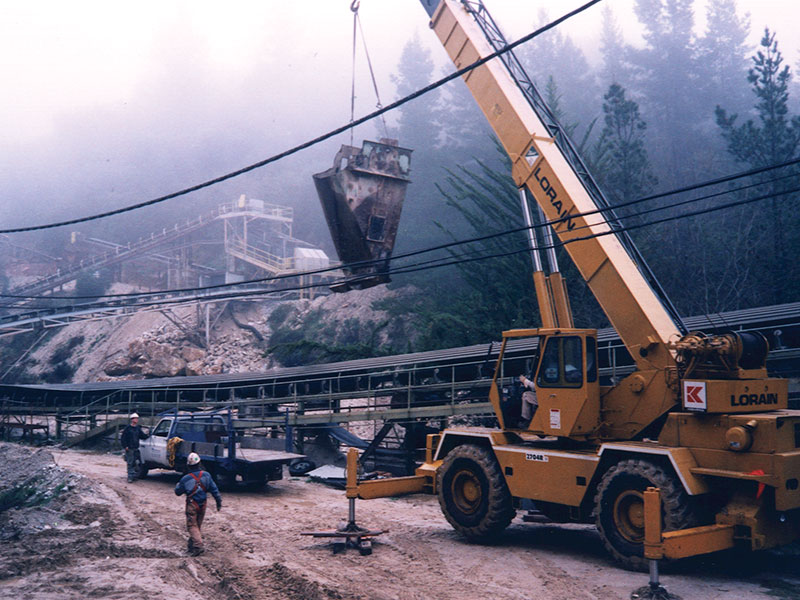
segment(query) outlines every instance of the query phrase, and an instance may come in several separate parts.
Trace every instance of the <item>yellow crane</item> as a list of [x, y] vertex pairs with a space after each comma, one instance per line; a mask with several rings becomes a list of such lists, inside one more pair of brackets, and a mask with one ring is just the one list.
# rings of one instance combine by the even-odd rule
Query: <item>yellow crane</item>
[[[648, 557], [676, 558], [737, 546], [754, 550], [785, 544], [800, 537], [800, 411], [788, 411], [788, 381], [767, 376], [765, 363], [769, 345], [762, 335], [742, 332], [711, 336], [688, 331], [626, 233], [620, 230], [601, 192], [512, 52], [507, 52], [469, 71], [462, 77], [512, 161], [512, 175], [519, 189], [526, 225], [533, 225], [528, 198], [533, 198], [635, 360], [635, 371], [614, 385], [602, 385], [597, 370], [597, 330], [574, 328], [566, 289], [551, 251], [549, 276], [545, 273], [534, 233], [530, 234], [535, 286], [542, 319], [542, 327], [505, 331], [489, 395], [500, 428], [451, 428], [429, 437], [426, 461], [413, 477], [361, 482], [348, 488], [348, 496], [365, 498], [419, 491], [436, 493], [446, 519], [466, 537], [479, 540], [492, 537], [509, 525], [522, 499], [532, 499], [540, 510], [555, 521], [594, 522], [611, 556], [629, 568], [645, 568], [645, 491], [651, 487], [660, 489], [661, 522], [657, 541], [648, 540]], [[430, 25], [458, 69], [505, 48], [506, 42], [482, 2], [470, 0], [421, 0], [431, 19]], [[503, 359], [509, 340], [538, 337], [539, 355], [528, 374]], [[511, 385], [523, 374], [539, 406], [528, 423], [520, 424], [520, 399]]]

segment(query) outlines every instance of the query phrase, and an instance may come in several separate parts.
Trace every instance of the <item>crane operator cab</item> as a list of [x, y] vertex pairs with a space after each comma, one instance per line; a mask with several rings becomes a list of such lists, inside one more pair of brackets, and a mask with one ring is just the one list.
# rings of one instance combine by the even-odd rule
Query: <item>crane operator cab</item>
[[[501, 428], [508, 430], [527, 431], [541, 435], [585, 439], [596, 436], [600, 420], [600, 391], [597, 362], [597, 330], [581, 329], [523, 329], [504, 332], [502, 345], [489, 398], [501, 420]], [[538, 346], [532, 356], [520, 357], [518, 352], [509, 352], [508, 341], [538, 337]], [[535, 394], [535, 410], [529, 422], [522, 416], [527, 416], [522, 395], [532, 387]], [[530, 395], [526, 400], [530, 403]]]

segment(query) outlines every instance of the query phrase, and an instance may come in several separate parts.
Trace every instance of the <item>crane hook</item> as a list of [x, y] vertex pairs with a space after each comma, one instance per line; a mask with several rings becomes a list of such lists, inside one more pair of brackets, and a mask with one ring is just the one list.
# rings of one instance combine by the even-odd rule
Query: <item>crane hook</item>
[[355, 13], [358, 12], [360, 5], [360, 0], [353, 0], [350, 6], [350, 10]]

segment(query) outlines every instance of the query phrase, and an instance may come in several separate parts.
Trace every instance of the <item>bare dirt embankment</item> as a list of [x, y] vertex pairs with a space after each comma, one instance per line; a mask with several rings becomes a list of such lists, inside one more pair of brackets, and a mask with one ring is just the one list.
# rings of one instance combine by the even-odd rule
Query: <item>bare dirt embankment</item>
[[[156, 472], [145, 480], [128, 485], [120, 456], [74, 451], [36, 452], [0, 444], [0, 497], [17, 488], [34, 489], [18, 507], [0, 512], [0, 595], [11, 598], [132, 598], [351, 599], [573, 599], [628, 599], [632, 590], [646, 583], [646, 575], [621, 571], [609, 561], [592, 527], [522, 523], [518, 518], [495, 546], [470, 545], [458, 537], [444, 520], [434, 497], [419, 496], [358, 502], [358, 521], [371, 527], [388, 529], [371, 556], [363, 557], [353, 550], [334, 556], [327, 544], [298, 535], [303, 530], [329, 529], [345, 518], [347, 507], [343, 492], [297, 479], [276, 482], [260, 493], [239, 491], [224, 494], [223, 512], [209, 512], [204, 530], [209, 551], [199, 558], [186, 557], [182, 502], [172, 491], [178, 474]], [[722, 557], [695, 563], [663, 578], [669, 590], [687, 599], [796, 598], [800, 575], [796, 556], [762, 555], [744, 560]]]
[[[408, 350], [417, 334], [415, 326], [407, 316], [393, 314], [385, 307], [400, 298], [413, 297], [417, 292], [412, 288], [393, 290], [381, 286], [361, 291], [282, 302], [262, 301], [231, 301], [214, 305], [208, 312], [208, 330], [204, 312], [193, 306], [166, 307], [161, 312], [143, 312], [95, 321], [76, 322], [54, 330], [12, 338], [13, 346], [0, 348], [0, 372], [5, 383], [77, 383], [100, 380], [137, 379], [229, 373], [263, 372], [275, 367], [341, 360]], [[131, 287], [116, 283], [111, 292], [136, 291]]]

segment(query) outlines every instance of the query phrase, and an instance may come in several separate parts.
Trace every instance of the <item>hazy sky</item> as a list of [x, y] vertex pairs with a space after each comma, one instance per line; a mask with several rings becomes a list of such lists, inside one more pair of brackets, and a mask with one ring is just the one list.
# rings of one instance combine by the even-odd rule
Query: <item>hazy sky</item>
[[[108, 105], [136, 105], [141, 83], [171, 64], [170, 55], [197, 56], [208, 69], [236, 80], [237, 75], [247, 75], [255, 64], [264, 64], [263, 76], [273, 79], [274, 91], [288, 102], [311, 107], [323, 99], [341, 120], [347, 117], [350, 70], [351, 16], [348, 0], [306, 0], [298, 2], [272, 0], [219, 2], [204, 1], [34, 0], [0, 0], [0, 74], [3, 84], [0, 130], [5, 139], [22, 141], [49, 133], [58, 117], [73, 110]], [[416, 33], [442, 56], [426, 28], [427, 18], [416, 0], [362, 0], [360, 13], [386, 101], [394, 96], [387, 77], [397, 63], [403, 43]], [[753, 29], [757, 35], [766, 23], [777, 30], [781, 45], [793, 66], [797, 63], [797, 30], [800, 25], [800, 3], [795, 0], [738, 0], [741, 12], [751, 12]], [[531, 30], [539, 8], [546, 8], [552, 18], [582, 3], [577, 0], [487, 0], [487, 6], [512, 39]], [[598, 44], [599, 5], [563, 27], [590, 54]], [[601, 5], [611, 6], [631, 42], [638, 38], [638, 29], [632, 10], [633, 0], [608, 0]], [[361, 111], [369, 110], [373, 101], [365, 85]], [[704, 2], [699, 1], [696, 14], [702, 22]], [[364, 71], [360, 83], [367, 83]]]
[[[15, 164], [14, 176], [0, 178], [0, 202], [6, 207], [11, 192], [27, 185], [40, 185], [43, 197], [53, 194], [36, 171], [26, 172], [19, 168], [39, 161], [62, 182], [73, 175], [71, 195], [87, 186], [99, 198], [114, 191], [118, 203], [126, 204], [144, 199], [140, 195], [174, 191], [172, 186], [187, 185], [258, 160], [346, 122], [349, 118], [352, 18], [348, 0], [233, 0], [226, 2], [203, 0], [0, 0], [0, 170]], [[385, 104], [396, 97], [390, 80], [404, 44], [415, 35], [433, 50], [435, 60], [445, 68], [445, 55], [427, 26], [427, 16], [416, 0], [362, 0], [360, 14]], [[800, 4], [797, 0], [738, 0], [740, 11], [751, 13], [754, 46], [765, 24], [773, 28], [790, 65], [797, 66]], [[554, 18], [582, 4], [581, 0], [486, 0], [487, 6], [512, 40], [532, 30], [542, 7]], [[598, 44], [602, 5], [611, 5], [629, 42], [640, 40], [631, 0], [607, 0], [562, 27], [592, 59]], [[91, 163], [112, 162], [134, 138], [141, 154], [164, 152], [178, 157], [168, 170], [173, 179], [137, 172], [129, 159], [127, 172], [117, 178], [110, 166], [101, 181], [87, 170], [81, 182], [82, 167]], [[375, 103], [362, 53], [359, 47], [357, 115], [371, 111]], [[212, 162], [216, 171], [206, 173], [200, 160], [189, 169], [180, 153], [224, 154], [225, 159]], [[219, 131], [230, 132], [232, 138], [215, 149], [209, 140]], [[698, 27], [703, 27], [704, 0], [697, 0]], [[36, 216], [45, 216], [46, 203]], [[49, 141], [58, 135], [58, 147]]]

